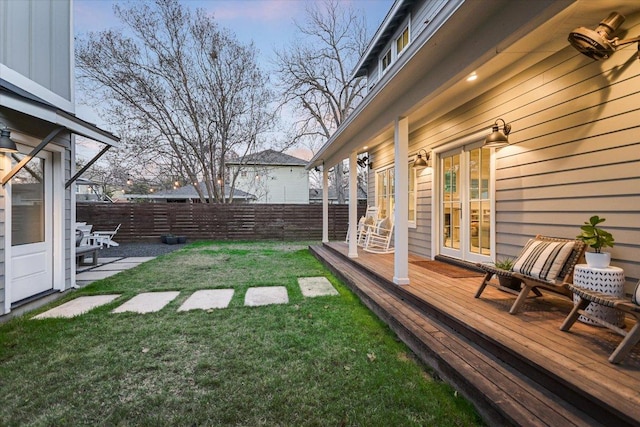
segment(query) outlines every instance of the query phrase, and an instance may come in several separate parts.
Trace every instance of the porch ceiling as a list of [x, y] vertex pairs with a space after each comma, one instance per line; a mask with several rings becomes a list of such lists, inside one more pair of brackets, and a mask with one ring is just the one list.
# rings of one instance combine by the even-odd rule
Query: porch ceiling
[[[408, 117], [410, 132], [478, 96], [544, 59], [564, 49], [571, 49], [567, 41], [568, 32], [579, 26], [593, 27], [613, 10], [627, 16], [640, 12], [637, 0], [541, 0], [533, 2], [526, 0], [492, 0], [464, 2], [434, 34], [421, 33], [414, 39], [409, 51], [398, 60], [387, 74], [381, 78], [363, 101], [308, 164], [308, 168], [319, 166], [331, 167], [354, 151], [362, 153], [364, 144], [372, 147], [393, 137], [393, 121], [398, 117]], [[473, 71], [480, 77], [471, 85], [465, 78]], [[487, 122], [487, 133], [492, 124]]]

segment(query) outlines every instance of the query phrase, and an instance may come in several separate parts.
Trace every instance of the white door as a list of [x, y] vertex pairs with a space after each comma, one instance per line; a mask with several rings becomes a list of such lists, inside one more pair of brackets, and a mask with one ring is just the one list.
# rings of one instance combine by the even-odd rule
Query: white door
[[491, 229], [493, 221], [492, 205], [491, 149], [483, 148], [481, 144], [476, 144], [472, 146], [465, 146], [439, 155], [440, 224], [440, 254], [464, 260], [486, 262], [491, 260]]
[[[30, 160], [11, 181], [11, 303], [16, 302], [40, 293], [53, 289], [53, 256], [52, 249], [53, 245], [52, 218], [52, 178], [51, 155], [42, 151], [38, 156]], [[18, 153], [12, 156], [12, 167], [26, 156]]]

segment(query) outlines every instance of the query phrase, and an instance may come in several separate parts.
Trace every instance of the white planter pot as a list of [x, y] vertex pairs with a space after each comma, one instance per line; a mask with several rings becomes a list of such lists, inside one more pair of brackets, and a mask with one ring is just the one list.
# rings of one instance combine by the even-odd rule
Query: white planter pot
[[587, 264], [592, 268], [605, 268], [609, 267], [611, 258], [611, 254], [607, 252], [596, 253], [592, 252], [585, 252], [585, 256]]

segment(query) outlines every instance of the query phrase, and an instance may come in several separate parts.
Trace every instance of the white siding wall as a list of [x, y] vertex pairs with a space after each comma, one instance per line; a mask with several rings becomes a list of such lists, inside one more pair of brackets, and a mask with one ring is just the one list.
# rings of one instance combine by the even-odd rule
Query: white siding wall
[[239, 175], [236, 182], [236, 188], [238, 189], [257, 196], [256, 203], [300, 203], [305, 204], [309, 203], [309, 176], [304, 166], [274, 166], [270, 167], [245, 167], [246, 176]]
[[[71, 0], [0, 0], [0, 63], [65, 99], [71, 101], [72, 97], [71, 6]], [[11, 83], [18, 84], [17, 80]], [[22, 88], [28, 90], [28, 86]]]

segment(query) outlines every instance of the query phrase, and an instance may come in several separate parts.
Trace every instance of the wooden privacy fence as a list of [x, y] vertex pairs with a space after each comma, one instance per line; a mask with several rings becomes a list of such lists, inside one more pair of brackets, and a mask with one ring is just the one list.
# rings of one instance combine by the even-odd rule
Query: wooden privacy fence
[[[150, 242], [159, 241], [162, 235], [172, 234], [178, 236], [185, 236], [190, 240], [320, 240], [322, 236], [322, 204], [207, 204], [127, 203], [116, 204], [98, 203], [77, 203], [77, 221], [92, 224], [94, 230], [111, 230], [122, 224], [114, 240], [125, 242]], [[343, 240], [348, 228], [348, 205], [329, 205], [329, 240]], [[358, 208], [358, 217], [363, 216], [367, 207], [361, 204]]]

